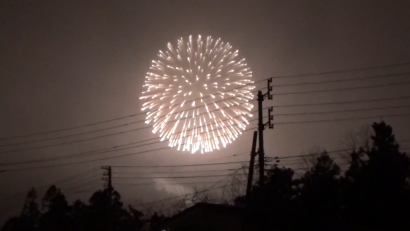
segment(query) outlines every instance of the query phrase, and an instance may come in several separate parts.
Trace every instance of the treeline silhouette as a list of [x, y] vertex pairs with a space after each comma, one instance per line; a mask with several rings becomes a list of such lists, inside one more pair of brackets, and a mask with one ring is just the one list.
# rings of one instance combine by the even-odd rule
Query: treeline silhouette
[[[301, 178], [295, 178], [293, 170], [289, 168], [272, 168], [267, 175], [267, 182], [263, 188], [257, 185], [254, 186], [250, 203], [250, 215], [255, 223], [260, 224], [264, 230], [352, 230], [410, 230], [410, 185], [409, 181], [410, 165], [409, 157], [405, 153], [400, 151], [391, 127], [384, 122], [372, 124], [374, 134], [371, 138], [372, 142], [372, 147], [353, 150], [350, 156], [350, 166], [343, 174], [341, 169], [326, 152], [320, 154], [315, 163]], [[236, 198], [236, 205], [244, 205], [244, 197]]]
[[9, 219], [4, 225], [2, 230], [25, 231], [58, 231], [89, 231], [93, 230], [110, 231], [116, 230], [121, 231], [141, 230], [145, 224], [149, 221], [152, 225], [153, 230], [159, 230], [160, 223], [164, 220], [164, 216], [159, 216], [155, 213], [148, 219], [143, 219], [143, 213], [130, 206], [126, 210], [123, 206], [120, 195], [114, 188], [109, 188], [95, 192], [91, 197], [88, 205], [78, 199], [70, 206], [60, 189], [53, 185], [47, 191], [41, 201], [41, 210], [37, 201], [37, 194], [35, 189], [30, 190], [27, 196], [20, 215]]
[[[247, 208], [246, 218], [248, 230], [317, 230], [330, 231], [410, 230], [410, 160], [406, 153], [400, 151], [391, 127], [384, 122], [372, 124], [374, 133], [371, 146], [359, 148], [351, 152], [349, 165], [344, 172], [327, 152], [319, 154], [313, 166], [300, 177], [295, 177], [295, 172], [290, 168], [281, 168], [276, 166], [267, 171], [266, 181], [262, 188], [258, 182], [253, 186], [250, 202], [246, 201], [246, 196], [237, 197], [232, 203], [240, 209]], [[114, 231], [142, 230], [148, 222], [152, 226], [148, 230], [157, 231], [166, 217], [155, 214], [147, 219], [143, 213], [130, 206], [125, 210], [120, 194], [112, 188], [98, 191], [91, 196], [88, 204], [78, 200], [69, 205], [64, 195], [56, 186], [50, 186], [41, 202], [41, 208], [37, 201], [37, 192], [33, 189], [29, 192], [20, 215], [7, 220], [1, 231], [49, 231], [53, 230], [76, 231]]]

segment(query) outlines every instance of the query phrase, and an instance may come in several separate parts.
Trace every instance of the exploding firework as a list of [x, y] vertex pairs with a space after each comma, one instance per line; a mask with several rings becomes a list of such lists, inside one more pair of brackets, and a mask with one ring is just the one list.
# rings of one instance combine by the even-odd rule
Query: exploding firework
[[254, 107], [249, 101], [253, 99], [253, 91], [252, 71], [247, 65], [244, 59], [239, 59], [238, 50], [233, 50], [231, 44], [223, 42], [219, 39], [215, 40], [210, 36], [203, 40], [200, 35], [195, 38], [191, 36], [185, 39], [181, 38], [174, 44], [168, 43], [166, 51], [159, 51], [158, 60], [153, 60], [144, 85], [145, 90], [140, 99], [146, 100], [142, 107], [142, 111], [148, 111], [146, 117], [146, 124], [153, 123], [153, 133], [159, 133], [162, 141], [168, 138], [170, 147], [178, 147], [178, 150], [195, 152], [200, 150], [201, 153], [219, 149], [221, 145], [225, 147], [239, 136], [248, 123], [247, 117], [253, 116], [250, 110]]

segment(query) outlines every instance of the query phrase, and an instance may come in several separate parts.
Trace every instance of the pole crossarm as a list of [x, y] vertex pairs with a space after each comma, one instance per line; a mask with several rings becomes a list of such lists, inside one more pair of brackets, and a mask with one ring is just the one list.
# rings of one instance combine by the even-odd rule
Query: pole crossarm
[[100, 168], [105, 170], [105, 172], [103, 174], [102, 180], [104, 180], [107, 184], [107, 188], [112, 188], [112, 170], [111, 166], [103, 166]]
[[264, 165], [265, 160], [264, 145], [264, 141], [263, 132], [266, 127], [273, 128], [273, 117], [272, 113], [273, 111], [273, 107], [270, 107], [268, 111], [269, 115], [268, 118], [268, 122], [264, 123], [263, 118], [263, 101], [267, 98], [272, 101], [272, 78], [270, 78], [267, 82], [267, 89], [268, 91], [264, 94], [263, 95], [262, 91], [258, 91], [257, 99], [258, 103], [258, 122], [259, 144], [258, 152], [259, 171], [259, 179], [261, 186], [264, 184]]
[[273, 119], [273, 107], [270, 107], [268, 110], [268, 122], [264, 124], [266, 125], [264, 126], [269, 126], [269, 129], [273, 129], [274, 128]]

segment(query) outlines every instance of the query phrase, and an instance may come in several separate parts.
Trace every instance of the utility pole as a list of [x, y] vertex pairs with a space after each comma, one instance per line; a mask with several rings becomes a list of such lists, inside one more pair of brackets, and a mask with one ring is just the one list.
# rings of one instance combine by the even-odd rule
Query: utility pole
[[250, 155], [251, 155], [249, 167], [248, 177], [246, 193], [246, 206], [248, 206], [250, 201], [250, 196], [252, 187], [252, 183], [254, 170], [254, 164], [256, 153], [256, 147], [257, 135], [257, 131], [254, 131], [252, 146], [251, 152]]
[[257, 136], [258, 132], [254, 130], [253, 138], [252, 147], [250, 155], [250, 160], [248, 176], [247, 187], [246, 189], [245, 208], [244, 218], [242, 222], [243, 230], [245, 231], [250, 230], [249, 227], [249, 221], [251, 213], [251, 194], [253, 177], [254, 169], [254, 165], [256, 154], [257, 156], [256, 149]]
[[263, 132], [266, 126], [269, 126], [270, 129], [274, 128], [273, 127], [273, 115], [271, 115], [273, 108], [269, 108], [268, 113], [269, 113], [268, 118], [268, 122], [264, 124], [263, 117], [263, 101], [267, 98], [272, 101], [272, 88], [271, 84], [272, 82], [272, 78], [270, 78], [267, 82], [267, 87], [268, 91], [264, 94], [263, 95], [262, 91], [258, 91], [257, 99], [258, 101], [258, 123], [259, 143], [259, 147], [258, 151], [259, 159], [259, 177], [260, 185], [263, 186], [264, 184], [264, 165], [265, 165], [264, 161], [265, 157], [264, 148], [264, 139]]
[[107, 188], [109, 193], [109, 197], [111, 201], [112, 188], [113, 190], [112, 183], [112, 171], [111, 166], [102, 166], [104, 167], [100, 167], [105, 170], [106, 170], [103, 175], [106, 177], [101, 178], [107, 182]]

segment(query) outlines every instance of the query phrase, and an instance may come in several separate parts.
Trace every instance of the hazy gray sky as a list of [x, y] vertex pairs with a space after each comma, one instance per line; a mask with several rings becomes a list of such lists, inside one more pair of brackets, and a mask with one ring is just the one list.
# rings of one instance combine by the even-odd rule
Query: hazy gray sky
[[[9, 137], [76, 126], [138, 113], [142, 103], [139, 99], [145, 75], [158, 50], [166, 48], [166, 43], [191, 34], [210, 35], [229, 42], [247, 59], [256, 80], [274, 76], [333, 71], [410, 62], [410, 1], [359, 1], [355, 0], [329, 1], [164, 0], [117, 1], [1, 1], [0, 6], [0, 125], [0, 137]], [[6, 211], [18, 212], [23, 197], [14, 194], [27, 191], [32, 186], [48, 185], [61, 179], [105, 165], [168, 165], [208, 163], [224, 157], [216, 162], [247, 160], [249, 155], [230, 157], [237, 153], [250, 152], [251, 132], [246, 132], [226, 149], [202, 155], [167, 149], [121, 158], [73, 165], [22, 171], [12, 171], [21, 168], [61, 164], [165, 147], [166, 143], [92, 156], [32, 164], [0, 167], [10, 171], [0, 174], [1, 193], [0, 212], [9, 215]], [[343, 148], [342, 139], [347, 132], [378, 119], [354, 120], [320, 123], [280, 124], [289, 121], [325, 120], [410, 113], [407, 108], [397, 109], [315, 115], [275, 116], [275, 129], [265, 131], [266, 154], [270, 156], [298, 155], [316, 146], [333, 150]], [[387, 78], [327, 84], [274, 88], [273, 94], [375, 85], [386, 85], [385, 87], [306, 94], [276, 95], [272, 101], [265, 101], [264, 106], [361, 100], [408, 96], [409, 84], [389, 85], [409, 81], [409, 74]], [[38, 149], [0, 153], [0, 163], [55, 157], [100, 149], [156, 137], [147, 129], [83, 142]], [[410, 71], [410, 65], [335, 75], [330, 74], [310, 77], [274, 79], [273, 84], [288, 84], [351, 78], [406, 72]], [[274, 113], [302, 113], [315, 111], [346, 110], [407, 104], [405, 100], [368, 103], [301, 107], [274, 107]], [[128, 187], [116, 186], [128, 204], [166, 198], [160, 178], [156, 186]], [[1, 148], [0, 152], [13, 149], [58, 144], [137, 128], [144, 125], [136, 124], [120, 128], [69, 138]], [[29, 141], [94, 130], [144, 119], [144, 115], [68, 132], [3, 141], [0, 144]], [[399, 139], [410, 138], [408, 117], [384, 118], [392, 125]], [[92, 190], [75, 195], [66, 194], [70, 200], [77, 198], [87, 200]], [[190, 188], [179, 186], [165, 189], [173, 195]], [[264, 81], [257, 88], [266, 86]], [[121, 180], [132, 183], [141, 181]], [[97, 175], [103, 171], [92, 171]]]

